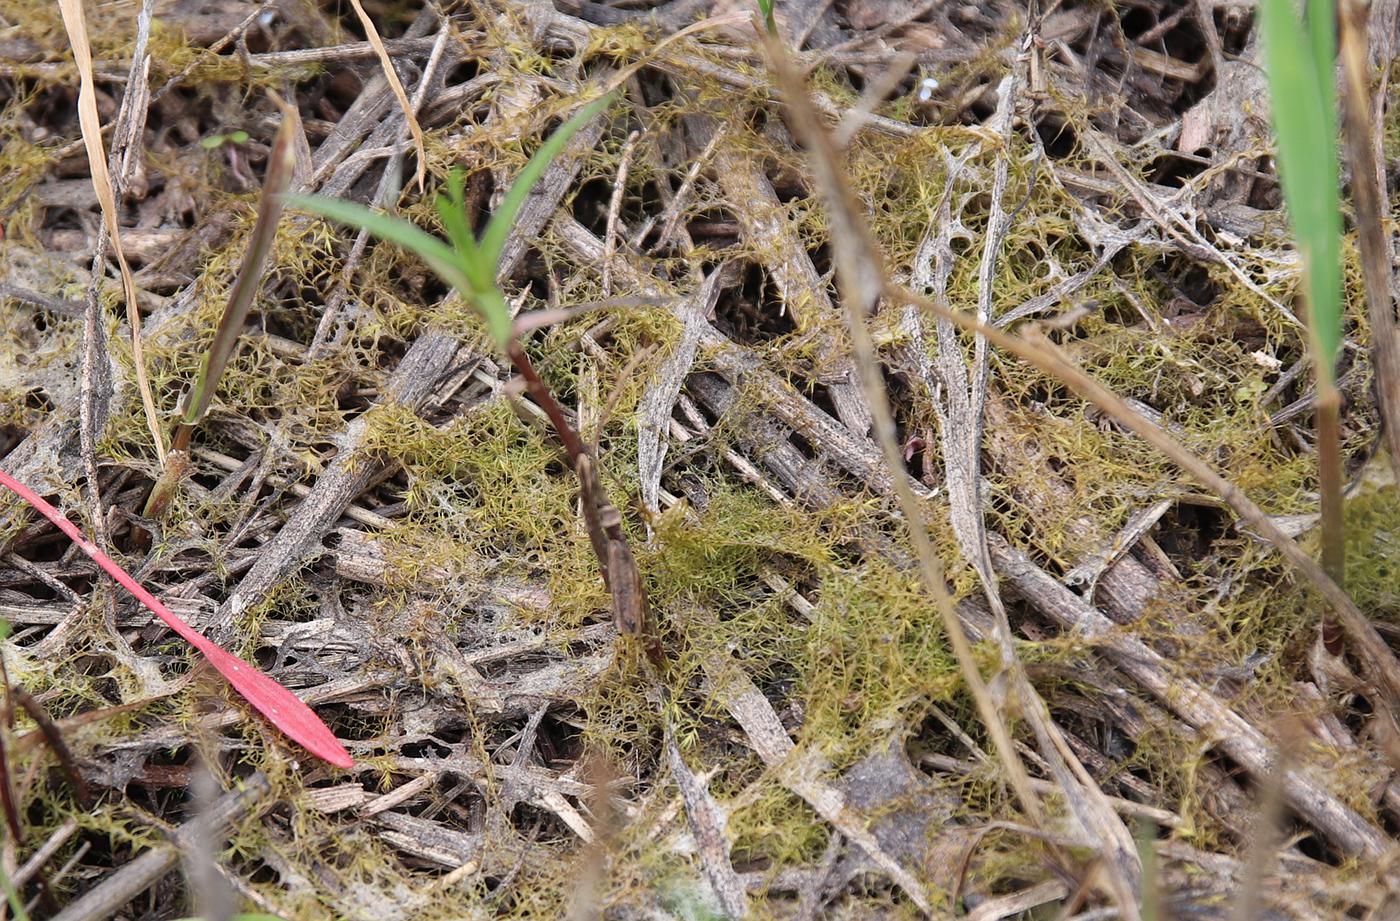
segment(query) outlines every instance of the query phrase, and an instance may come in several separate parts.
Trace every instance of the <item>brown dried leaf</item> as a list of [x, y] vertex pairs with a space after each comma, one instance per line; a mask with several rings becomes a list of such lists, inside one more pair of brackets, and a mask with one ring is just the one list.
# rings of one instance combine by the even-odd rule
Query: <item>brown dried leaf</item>
[[400, 106], [413, 139], [417, 161], [416, 182], [420, 193], [425, 189], [426, 156], [423, 133], [416, 117], [414, 107], [408, 97], [386, 48], [372, 20], [368, 15], [360, 0], [351, 0], [352, 5], [359, 18], [366, 33], [366, 38], [374, 48], [386, 79]]
[[116, 202], [102, 139], [102, 127], [97, 108], [93, 66], [84, 13], [81, 0], [58, 0], [80, 79], [78, 106], [79, 122], [89, 162], [93, 186], [99, 201], [103, 218], [121, 274], [128, 322], [131, 328], [133, 361], [136, 379], [145, 412], [147, 427], [152, 437], [158, 460], [164, 464], [165, 448], [144, 360], [141, 336], [141, 322], [134, 280], [122, 248]]

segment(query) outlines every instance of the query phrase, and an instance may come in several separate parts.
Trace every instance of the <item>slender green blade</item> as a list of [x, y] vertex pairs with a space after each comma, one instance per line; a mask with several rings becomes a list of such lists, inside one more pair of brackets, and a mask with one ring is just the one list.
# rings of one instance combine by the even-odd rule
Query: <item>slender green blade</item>
[[462, 292], [485, 321], [491, 337], [502, 350], [508, 349], [514, 331], [508, 305], [495, 279], [496, 264], [481, 246], [476, 246], [462, 253], [464, 268], [471, 285], [470, 289]]
[[187, 400], [182, 420], [191, 426], [204, 416], [223, 372], [231, 356], [264, 276], [265, 263], [274, 241], [283, 206], [282, 194], [290, 183], [295, 166], [294, 131], [295, 120], [286, 116], [285, 104], [278, 100], [285, 110], [271, 149], [266, 177], [260, 196], [257, 215], [248, 248], [245, 253], [213, 341], [203, 357], [200, 368]]
[[30, 921], [30, 917], [27, 913], [23, 902], [8, 876], [0, 866], [0, 885], [3, 889], [6, 900], [16, 921]]
[[461, 256], [441, 240], [425, 232], [409, 221], [374, 211], [356, 203], [316, 195], [287, 195], [286, 200], [289, 205], [367, 231], [377, 237], [400, 246], [419, 256], [447, 284], [467, 295], [473, 288], [463, 270]]
[[1263, 0], [1261, 12], [1267, 75], [1271, 93], [1273, 117], [1278, 139], [1279, 173], [1291, 221], [1303, 259], [1308, 303], [1309, 327], [1320, 379], [1332, 380], [1341, 340], [1342, 316], [1341, 291], [1341, 224], [1335, 110], [1330, 79], [1320, 83], [1319, 73], [1331, 74], [1331, 52], [1329, 44], [1325, 64], [1315, 60], [1315, 36], [1306, 35], [1288, 0]]
[[477, 250], [477, 243], [469, 224], [465, 210], [464, 179], [461, 169], [454, 169], [448, 179], [448, 191], [446, 195], [440, 194], [436, 197], [435, 205], [448, 238], [460, 255]]
[[482, 249], [494, 266], [498, 266], [508, 235], [527, 197], [550, 163], [563, 149], [576, 132], [607, 108], [614, 98], [610, 92], [582, 108], [546, 140], [515, 179], [496, 212], [492, 215], [481, 241]]
[[1336, 0], [1304, 0], [1304, 26], [1311, 51], [1311, 60], [1315, 70], [1319, 91], [1324, 99], [1334, 98], [1335, 72], [1334, 63], [1337, 45], [1336, 24]]
[[508, 350], [514, 332], [512, 319], [507, 301], [498, 287], [494, 283], [477, 291], [474, 298], [475, 305], [485, 321], [489, 334], [502, 350]]
[[764, 21], [766, 29], [770, 36], [777, 37], [777, 31], [774, 13], [774, 7], [773, 0], [757, 0], [757, 4]]

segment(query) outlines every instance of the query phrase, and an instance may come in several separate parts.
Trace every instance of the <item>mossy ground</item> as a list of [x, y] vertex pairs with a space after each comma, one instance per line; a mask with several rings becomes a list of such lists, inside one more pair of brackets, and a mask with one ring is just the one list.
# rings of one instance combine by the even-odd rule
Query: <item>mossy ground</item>
[[[395, 473], [358, 500], [391, 522], [372, 536], [384, 570], [369, 583], [339, 578], [332, 554], [318, 555], [239, 619], [237, 652], [277, 663], [263, 632], [338, 617], [364, 648], [292, 651], [307, 682], [375, 675], [365, 692], [321, 709], [362, 760], [358, 774], [339, 778], [301, 761], [256, 720], [211, 733], [200, 716], [235, 702], [204, 676], [187, 683], [188, 654], [157, 630], [107, 631], [104, 612], [131, 608], [68, 558], [52, 567], [78, 593], [76, 629], [56, 644], [22, 623], [4, 652], [9, 672], [62, 720], [135, 701], [140, 705], [70, 729], [68, 741], [98, 788], [98, 807], [82, 810], [41, 749], [28, 748], [15, 766], [27, 837], [10, 853], [21, 859], [70, 818], [80, 826], [50, 866], [74, 856], [80, 869], [56, 886], [61, 901], [160, 839], [162, 826], [193, 814], [184, 781], [207, 769], [226, 787], [258, 769], [272, 780], [271, 808], [234, 826], [218, 856], [249, 903], [288, 917], [559, 917], [568, 911], [593, 856], [533, 789], [475, 859], [488, 869], [462, 874], [377, 832], [350, 812], [321, 812], [311, 802], [317, 788], [356, 781], [372, 796], [391, 791], [441, 758], [441, 779], [398, 811], [474, 835], [503, 791], [528, 710], [549, 711], [538, 769], [574, 783], [585, 752], [612, 764], [627, 819], [610, 842], [597, 897], [618, 917], [646, 910], [699, 919], [718, 911], [675, 807], [661, 742], [668, 728], [724, 808], [733, 864], [758, 877], [755, 915], [785, 917], [793, 902], [782, 872], [818, 866], [835, 832], [764, 765], [706, 681], [707, 658], [738, 661], [804, 751], [821, 753], [831, 782], [894, 735], [917, 749], [973, 758], [934, 715], [951, 719], [981, 751], [989, 750], [933, 606], [922, 591], [891, 503], [847, 476], [836, 504], [778, 503], [724, 463], [725, 450], [746, 450], [740, 422], [774, 397], [735, 381], [736, 408], [695, 443], [672, 444], [664, 483], [684, 499], [654, 515], [636, 508], [638, 407], [656, 366], [680, 341], [681, 325], [662, 308], [616, 309], [592, 350], [596, 314], [533, 335], [527, 348], [543, 375], [598, 443], [603, 481], [623, 512], [671, 665], [659, 684], [626, 638], [590, 646], [583, 631], [608, 619], [609, 599], [577, 510], [577, 491], [553, 439], [510, 394], [469, 384], [430, 413], [376, 404], [404, 347], [430, 323], [485, 351], [480, 322], [400, 250], [375, 245], [347, 277], [347, 234], [295, 215], [283, 222], [256, 314], [196, 442], [242, 461], [256, 453], [282, 484], [251, 495], [221, 487], [227, 473], [202, 461], [145, 557], [117, 530], [119, 554], [169, 591], [206, 575], [192, 607], [208, 611], [235, 589], [244, 563], [295, 503], [287, 484], [314, 485], [350, 421], [368, 412], [364, 461]], [[1200, 680], [1255, 662], [1233, 700], [1254, 719], [1291, 710], [1319, 607], [1274, 555], [1240, 532], [1159, 454], [1101, 418], [1057, 381], [994, 353], [991, 378], [1021, 438], [1047, 460], [1042, 470], [987, 463], [988, 524], [1057, 573], [1095, 552], [1075, 523], [1087, 518], [1105, 539], [1158, 497], [1180, 502], [1153, 533], [1175, 574], [1131, 632], [1171, 643], [1180, 674]], [[1196, 264], [1151, 234], [1126, 249], [1057, 310], [1090, 309], [1056, 338], [1103, 384], [1160, 412], [1163, 424], [1274, 515], [1303, 515], [1316, 507], [1306, 421], [1274, 422], [1286, 399], [1263, 400], [1282, 372], [1304, 358], [1303, 336], [1269, 301], [1292, 303], [1298, 280], [1273, 239], [1229, 249], [1253, 288], [1223, 266]], [[168, 423], [210, 340], [250, 233], [257, 194], [238, 185], [228, 151], [194, 143], [235, 123], [266, 139], [268, 86], [301, 99], [305, 118], [325, 119], [344, 87], [373, 79], [371, 63], [249, 67], [201, 48], [164, 22], [152, 34], [153, 87], [193, 64], [174, 105], [154, 108], [151, 119], [188, 119], [145, 151], [152, 187], [185, 190], [194, 229], [215, 213], [232, 217], [214, 245], [149, 282], [146, 358], [159, 409]], [[999, 258], [991, 300], [1001, 314], [1096, 263], [1074, 216], [1082, 208], [1020, 134], [1004, 152], [976, 124], [941, 123], [908, 92], [878, 110], [926, 126], [912, 137], [858, 134], [846, 163], [893, 273], [907, 274], [950, 179], [944, 154], [983, 144], [952, 190], [969, 238], [960, 242], [946, 295], [955, 310], [976, 310], [992, 165], [1009, 156], [1008, 206], [1018, 209]], [[476, 175], [512, 176], [543, 129], [574, 106], [563, 91], [581, 70], [631, 66], [656, 40], [638, 25], [593, 29], [589, 45], [568, 59], [532, 44], [517, 11], [487, 21], [472, 3], [453, 11], [456, 43], [500, 81], [474, 104], [426, 126], [430, 187], [459, 165]], [[829, 228], [802, 180], [806, 167], [764, 94], [643, 69], [625, 110], [643, 135], [621, 198], [626, 229], [660, 213], [657, 186], [676, 187], [691, 161], [675, 153], [680, 120], [697, 112], [717, 121], [730, 148], [760, 162], [785, 202], [785, 218], [825, 270]], [[92, 226], [95, 212], [36, 205], [41, 185], [82, 165], [52, 158], [54, 138], [77, 138], [62, 24], [50, 5], [6, 0], [0, 14], [39, 49], [44, 65], [5, 76], [0, 152], [1, 259], [23, 263], [55, 229]], [[82, 322], [7, 300], [0, 314], [0, 427], [7, 448], [76, 405]], [[1162, 835], [1205, 850], [1239, 851], [1246, 843], [1204, 805], [1202, 765], [1213, 758], [1174, 722], [1107, 749], [1098, 780], [1116, 796], [1145, 788], [1181, 821]], [[118, 477], [105, 499], [133, 512], [159, 468], [134, 391], [118, 282], [103, 279], [103, 322], [121, 385], [96, 450], [100, 466]], [[1363, 609], [1386, 625], [1399, 616], [1395, 490], [1367, 489], [1350, 505], [1348, 586]], [[1018, 651], [1056, 714], [1085, 737], [1109, 724], [1074, 712], [1103, 691], [1076, 677], [1097, 662], [1091, 642], [1046, 631], [1027, 607]], [[507, 695], [518, 676], [601, 652], [609, 661], [565, 696], [525, 696], [525, 710], [478, 708], [461, 676], [440, 667], [444, 643], [463, 656], [536, 637], [538, 649], [469, 672]], [[546, 230], [507, 288], [525, 310], [603, 299], [601, 273]], [[622, 258], [680, 292], [723, 259], [764, 267], [792, 256], [721, 230], [714, 237]], [[843, 337], [835, 314], [743, 344], [808, 396], [820, 393], [820, 334]], [[1045, 877], [1042, 845], [1004, 829], [981, 840], [966, 885], [989, 894]], [[562, 207], [600, 233], [628, 126], [623, 118], [585, 158]], [[1019, 815], [992, 769], [930, 781], [955, 795], [954, 823], [974, 827]], [[941, 73], [945, 88], [997, 83], [1021, 27], [1017, 17], [985, 36], [983, 50]], [[1345, 445], [1355, 470], [1376, 440], [1363, 351], [1353, 353]], [[88, 11], [98, 61], [123, 62], [131, 50], [135, 5], [109, 4]], [[980, 594], [939, 500], [928, 504], [931, 528], [960, 599]], [[914, 914], [902, 895], [874, 877], [837, 897], [850, 916]], [[23, 285], [80, 304], [88, 256], [72, 251]], [[358, 38], [331, 8], [307, 6], [283, 36], [329, 45]], [[345, 284], [348, 325], [315, 356], [278, 345], [312, 342], [328, 292]], [[738, 209], [703, 172], [680, 222], [721, 224]], [[1375, 811], [1353, 781], [1376, 773], [1363, 754], [1337, 752], [1329, 783], [1366, 815]], [[14, 570], [0, 589], [8, 605], [55, 605], [53, 591]], [[843, 106], [860, 96], [844, 67], [816, 67], [812, 84]], [[492, 579], [536, 586], [548, 603], [511, 606], [484, 597]], [[904, 435], [937, 433], [932, 406], [902, 390]], [[182, 885], [162, 885], [151, 917], [178, 917], [194, 907]], [[1360, 279], [1348, 274], [1352, 342], [1367, 345]], [[768, 275], [729, 318], [776, 309]], [[59, 498], [75, 521], [87, 515], [74, 466]], [[167, 683], [158, 698], [129, 664], [128, 643]], [[430, 203], [405, 190], [401, 213], [433, 228]], [[1055, 475], [1061, 501], [1031, 508], [1023, 497]], [[386, 32], [400, 31], [417, 11], [382, 4]], [[25, 525], [10, 502], [0, 535], [8, 549]], [[1146, 180], [1155, 152], [1142, 149], [1120, 164]], [[778, 575], [812, 604], [801, 612], [773, 588]], [[1162, 635], [1184, 611], [1200, 629], [1192, 636]], [[1094, 157], [1071, 143], [1056, 162], [1085, 167]], [[877, 535], [897, 552], [881, 557], [859, 534]], [[711, 52], [711, 59], [755, 76], [760, 69]], [[49, 119], [45, 140], [34, 141], [33, 112]], [[997, 660], [990, 645], [977, 651], [987, 672]], [[492, 105], [535, 93], [534, 106]], [[1066, 121], [1101, 115], [1081, 104]], [[703, 349], [692, 372], [713, 368]]]

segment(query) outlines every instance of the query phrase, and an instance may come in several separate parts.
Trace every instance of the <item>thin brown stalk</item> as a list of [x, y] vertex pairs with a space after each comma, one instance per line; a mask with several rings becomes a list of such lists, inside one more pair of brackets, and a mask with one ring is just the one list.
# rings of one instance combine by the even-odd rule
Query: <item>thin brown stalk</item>
[[266, 263], [275, 241], [277, 227], [283, 208], [283, 193], [289, 185], [296, 167], [295, 134], [299, 122], [290, 104], [271, 94], [282, 113], [282, 118], [270, 152], [266, 175], [251, 236], [213, 340], [202, 358], [200, 369], [186, 397], [180, 420], [174, 431], [170, 453], [146, 503], [144, 515], [149, 518], [159, 517], [174, 496], [189, 467], [189, 448], [194, 430], [209, 408], [221, 377], [234, 351], [255, 298], [263, 283]]
[[528, 393], [547, 415], [569, 457], [571, 465], [576, 467], [579, 459], [585, 452], [584, 444], [566, 416], [563, 408], [540, 377], [518, 341], [512, 339], [508, 349], [508, 357], [524, 381]]
[[14, 842], [18, 844], [22, 841], [22, 831], [15, 799], [7, 748], [6, 733], [0, 729], [0, 805], [3, 809], [6, 824]]
[[[1319, 380], [1315, 408], [1321, 520], [1321, 556], [1323, 571], [1339, 586], [1344, 586], [1345, 552], [1345, 534], [1343, 496], [1343, 477], [1340, 440], [1340, 393], [1332, 379]], [[1341, 655], [1344, 647], [1342, 629], [1332, 616], [1323, 618], [1321, 637], [1328, 652], [1334, 656]]]
[[133, 360], [136, 380], [142, 401], [148, 430], [152, 436], [157, 458], [163, 464], [165, 460], [165, 446], [145, 365], [141, 334], [141, 322], [136, 287], [122, 247], [116, 202], [102, 139], [102, 126], [97, 107], [91, 52], [81, 0], [58, 0], [80, 79], [78, 107], [79, 123], [88, 158], [92, 184], [100, 204], [103, 219], [121, 275], [128, 323], [131, 329]]
[[276, 229], [283, 207], [283, 193], [289, 185], [295, 168], [295, 117], [289, 117], [292, 107], [274, 94], [272, 98], [281, 111], [282, 117], [270, 151], [265, 180], [260, 194], [257, 215], [251, 237], [229, 295], [229, 301], [204, 360], [183, 415], [185, 424], [197, 424], [208, 409], [218, 383], [240, 337], [255, 296], [264, 279], [264, 268], [276, 236]]
[[13, 686], [10, 690], [13, 698], [29, 715], [35, 722], [40, 732], [57, 759], [72, 788], [79, 803], [85, 806], [90, 802], [86, 784], [77, 768], [75, 760], [59, 728], [46, 709], [40, 702], [21, 687]]
[[[968, 687], [1019, 802], [1037, 824], [1044, 822], [1044, 809], [1019, 758], [1008, 728], [984, 681], [945, 584], [942, 564], [923, 524], [924, 513], [905, 476], [894, 420], [887, 399], [873, 342], [866, 327], [872, 286], [877, 296], [883, 282], [881, 267], [870, 258], [860, 259], [853, 245], [833, 248], [838, 261], [837, 276], [850, 317], [847, 324], [867, 403], [872, 413], [874, 431], [892, 477], [895, 494], [905, 518], [927, 592], [933, 597]], [[807, 98], [805, 85], [779, 44], [769, 42], [769, 58], [787, 100], [795, 135], [808, 147], [817, 184], [830, 199], [834, 238], [855, 238], [865, 234], [864, 226], [845, 226], [847, 218], [859, 214], [859, 208], [846, 202], [850, 195], [825, 132]], [[866, 248], [873, 257], [873, 246]]]
[[421, 194], [425, 188], [426, 156], [423, 132], [416, 117], [415, 110], [399, 78], [391, 58], [372, 20], [365, 10], [360, 0], [350, 1], [366, 33], [366, 37], [374, 49], [386, 79], [402, 111], [413, 140], [417, 159], [416, 183]]
[[576, 872], [567, 911], [563, 917], [568, 921], [592, 921], [603, 916], [601, 909], [610, 853], [616, 844], [616, 838], [621, 824], [612, 800], [612, 789], [620, 776], [604, 755], [589, 751], [580, 760], [579, 776], [586, 782], [588, 791], [587, 804], [594, 821], [595, 839], [583, 846], [581, 859]]
[[[0, 677], [5, 698], [4, 726], [0, 726], [0, 805], [3, 809], [5, 819], [13, 840], [17, 844], [22, 840], [22, 833], [14, 795], [14, 791], [9, 761], [8, 740], [9, 733], [14, 727], [14, 714], [12, 700], [12, 688], [3, 656], [0, 656]], [[3, 632], [8, 636], [8, 624]]]
[[1306, 746], [1306, 736], [1298, 724], [1290, 722], [1283, 725], [1278, 735], [1281, 740], [1273, 768], [1261, 785], [1258, 809], [1251, 827], [1251, 840], [1230, 921], [1250, 921], [1261, 916], [1264, 881], [1270, 867], [1276, 859], [1285, 802], [1284, 792], [1285, 778], [1293, 766], [1294, 754]]
[[981, 334], [997, 347], [1011, 353], [1066, 384], [1078, 394], [1101, 409], [1117, 423], [1140, 436], [1189, 475], [1218, 495], [1247, 525], [1282, 553], [1320, 592], [1332, 608], [1364, 665], [1383, 689], [1388, 704], [1392, 707], [1400, 706], [1400, 663], [1378, 632], [1337, 582], [1295, 541], [1285, 533], [1245, 493], [1158, 426], [1080, 369], [1032, 323], [1029, 338], [1011, 334], [952, 310], [901, 286], [890, 284], [888, 295], [956, 323], [967, 331]]
[[666, 659], [650, 620], [646, 595], [636, 563], [623, 529], [621, 515], [610, 502], [599, 478], [592, 455], [545, 382], [541, 379], [518, 341], [512, 338], [507, 350], [508, 357], [524, 381], [527, 392], [545, 413], [563, 445], [580, 483], [582, 510], [591, 544], [612, 599], [616, 625], [620, 633], [643, 638], [648, 659], [658, 668], [664, 668]]
[[1356, 212], [1358, 241], [1365, 284], [1375, 386], [1393, 472], [1400, 481], [1400, 349], [1391, 285], [1392, 254], [1384, 222], [1384, 203], [1378, 181], [1376, 142], [1377, 123], [1372, 119], [1372, 95], [1367, 50], [1367, 5], [1356, 0], [1342, 0], [1340, 22], [1340, 49], [1345, 86], [1343, 111], [1345, 146], [1351, 173], [1351, 189]]

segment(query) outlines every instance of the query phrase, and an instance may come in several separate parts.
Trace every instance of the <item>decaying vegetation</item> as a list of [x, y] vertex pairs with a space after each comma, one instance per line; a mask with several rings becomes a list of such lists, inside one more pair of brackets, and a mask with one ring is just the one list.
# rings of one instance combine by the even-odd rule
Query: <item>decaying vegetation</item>
[[[357, 759], [342, 772], [290, 745], [27, 504], [0, 500], [0, 603], [5, 681], [16, 688], [0, 750], [17, 811], [0, 866], [32, 918], [171, 918], [257, 910], [289, 919], [523, 917], [1389, 918], [1400, 912], [1393, 861], [1400, 797], [1394, 646], [1400, 626], [1400, 504], [1380, 425], [1393, 357], [1370, 332], [1394, 321], [1390, 214], [1400, 127], [1388, 110], [1399, 4], [1379, 0], [1344, 38], [1345, 214], [1339, 434], [1346, 483], [1344, 599], [1320, 569], [1314, 397], [1299, 271], [1274, 167], [1254, 4], [1053, 4], [776, 0], [769, 32], [757, 5], [726, 0], [383, 3], [124, 1], [86, 7], [95, 94], [155, 418], [144, 410], [125, 292], [79, 125], [79, 70], [58, 4], [0, 0], [0, 468], [47, 497], [182, 618], [300, 694]], [[520, 354], [413, 254], [289, 205], [263, 260], [248, 259], [275, 135], [288, 126], [292, 192], [356, 201], [451, 238], [434, 201], [460, 169], [466, 231], [480, 234], [532, 153], [587, 102], [617, 88], [541, 176], [504, 237], [496, 279], [514, 315]], [[609, 496], [646, 592], [648, 623], [620, 631], [588, 514]], [[241, 274], [252, 301], [204, 417], [184, 406]], [[190, 449], [176, 486], [148, 505], [178, 422]], [[1337, 615], [1343, 656], [1318, 654], [1319, 625]]]

